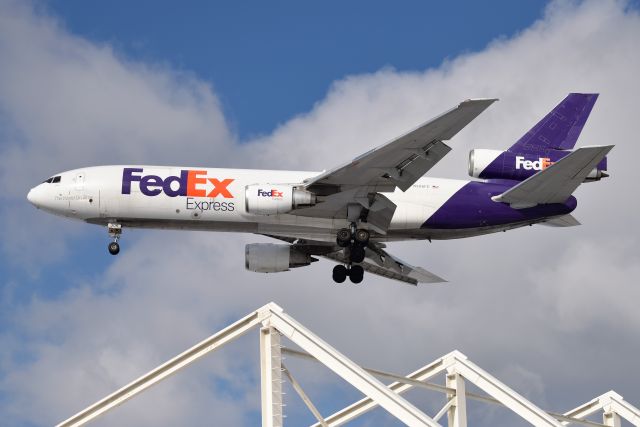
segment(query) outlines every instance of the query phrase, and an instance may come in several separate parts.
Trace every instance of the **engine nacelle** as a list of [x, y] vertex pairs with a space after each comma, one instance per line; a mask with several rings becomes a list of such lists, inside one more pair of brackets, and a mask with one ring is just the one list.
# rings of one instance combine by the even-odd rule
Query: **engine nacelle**
[[245, 191], [245, 207], [247, 213], [262, 215], [275, 215], [289, 212], [294, 209], [307, 206], [312, 206], [316, 204], [316, 195], [291, 184], [255, 184], [246, 186]]
[[[518, 153], [506, 151], [483, 149], [472, 149], [469, 154], [469, 176], [484, 179], [525, 180], [536, 173], [545, 169], [561, 159], [571, 153], [570, 151], [550, 149], [539, 151], [531, 151], [524, 153]], [[585, 179], [584, 182], [596, 181], [608, 176], [606, 172], [607, 166], [606, 156], [590, 173]]]
[[284, 244], [259, 243], [245, 245], [245, 266], [247, 270], [258, 272], [267, 273], [288, 271], [291, 268], [295, 268], [309, 265], [312, 262], [317, 260], [309, 255], [298, 251], [294, 247]]
[[493, 162], [500, 156], [506, 152], [500, 150], [478, 149], [472, 149], [469, 153], [468, 174], [473, 177], [480, 178], [481, 173]]

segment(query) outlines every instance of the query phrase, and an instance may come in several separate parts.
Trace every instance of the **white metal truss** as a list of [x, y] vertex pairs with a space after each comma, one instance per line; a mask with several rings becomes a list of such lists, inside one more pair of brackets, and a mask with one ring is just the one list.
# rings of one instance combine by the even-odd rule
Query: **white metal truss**
[[[566, 413], [565, 416], [582, 420], [602, 410], [603, 424], [608, 426], [621, 427], [621, 418], [625, 419], [635, 426], [640, 426], [640, 410], [624, 400], [622, 396], [613, 391], [610, 391], [597, 397], [586, 403]], [[570, 422], [563, 422], [566, 426]]]
[[[438, 422], [446, 414], [449, 427], [467, 427], [466, 399], [470, 398], [485, 402], [502, 404], [534, 426], [561, 426], [573, 423], [596, 426], [620, 426], [621, 417], [640, 427], [640, 411], [614, 392], [607, 393], [565, 414], [548, 413], [539, 408], [470, 361], [460, 351], [454, 351], [406, 376], [363, 368], [347, 358], [287, 314], [276, 303], [269, 303], [215, 334], [59, 424], [58, 427], [80, 426], [121, 404], [202, 357], [214, 351], [254, 328], [260, 327], [260, 355], [262, 418], [262, 427], [283, 427], [282, 383], [284, 375], [318, 422], [315, 426], [338, 426], [350, 421], [378, 406], [382, 407], [403, 423], [410, 426], [441, 426]], [[322, 416], [292, 374], [282, 363], [282, 354], [308, 358], [322, 363], [365, 395], [363, 399], [326, 418]], [[446, 404], [431, 418], [400, 395], [414, 386], [442, 392], [447, 396]], [[599, 410], [603, 411], [603, 425], [585, 419]], [[446, 375], [446, 386], [427, 381], [442, 372]], [[286, 338], [300, 347], [303, 351], [282, 347], [281, 338]], [[488, 395], [482, 395], [466, 391], [466, 382], [472, 383]], [[375, 377], [387, 378], [396, 382], [386, 386]]]

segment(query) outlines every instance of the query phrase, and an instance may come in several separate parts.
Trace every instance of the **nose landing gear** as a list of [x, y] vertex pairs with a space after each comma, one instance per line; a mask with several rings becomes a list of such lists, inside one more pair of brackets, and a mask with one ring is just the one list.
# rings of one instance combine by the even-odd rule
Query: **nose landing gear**
[[111, 255], [116, 255], [120, 252], [120, 247], [118, 241], [122, 233], [122, 228], [121, 224], [109, 223], [107, 227], [108, 227], [108, 232], [109, 236], [114, 240], [108, 244], [108, 250]]

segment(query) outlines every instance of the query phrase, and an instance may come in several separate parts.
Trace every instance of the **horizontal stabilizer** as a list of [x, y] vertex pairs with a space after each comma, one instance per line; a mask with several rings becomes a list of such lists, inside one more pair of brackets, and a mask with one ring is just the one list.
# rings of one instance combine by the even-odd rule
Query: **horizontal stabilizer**
[[518, 209], [531, 207], [541, 204], [564, 203], [596, 166], [608, 153], [614, 145], [596, 146], [581, 147], [547, 168], [539, 172], [501, 194], [492, 198], [496, 202], [508, 203], [514, 208]]
[[574, 217], [570, 214], [565, 215], [553, 218], [539, 224], [553, 227], [569, 227], [578, 226], [582, 224]]

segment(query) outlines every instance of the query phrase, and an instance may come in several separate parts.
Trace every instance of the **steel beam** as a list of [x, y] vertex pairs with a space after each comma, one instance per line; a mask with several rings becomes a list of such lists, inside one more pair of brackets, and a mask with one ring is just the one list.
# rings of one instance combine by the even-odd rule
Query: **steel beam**
[[274, 310], [283, 310], [279, 307], [272, 303], [255, 311], [217, 333], [204, 340], [144, 375], [57, 425], [57, 427], [70, 427], [80, 426], [121, 404], [173, 374], [207, 354], [216, 350], [222, 346], [244, 334], [253, 327], [259, 325], [265, 316]]
[[302, 325], [285, 313], [273, 313], [269, 320], [271, 325], [279, 330], [282, 334], [295, 343], [349, 383], [408, 426], [424, 426], [439, 427], [436, 422], [398, 394], [388, 388], [384, 384], [315, 335]]
[[280, 335], [278, 331], [271, 327], [266, 326], [260, 329], [260, 352], [261, 374], [261, 389], [262, 427], [282, 427], [283, 423], [282, 378], [282, 367]]
[[452, 403], [448, 410], [448, 427], [467, 427], [466, 394], [466, 390], [464, 378], [458, 373], [454, 372], [455, 373], [448, 374], [446, 378], [446, 387], [455, 389], [455, 394], [448, 394], [447, 397]]

